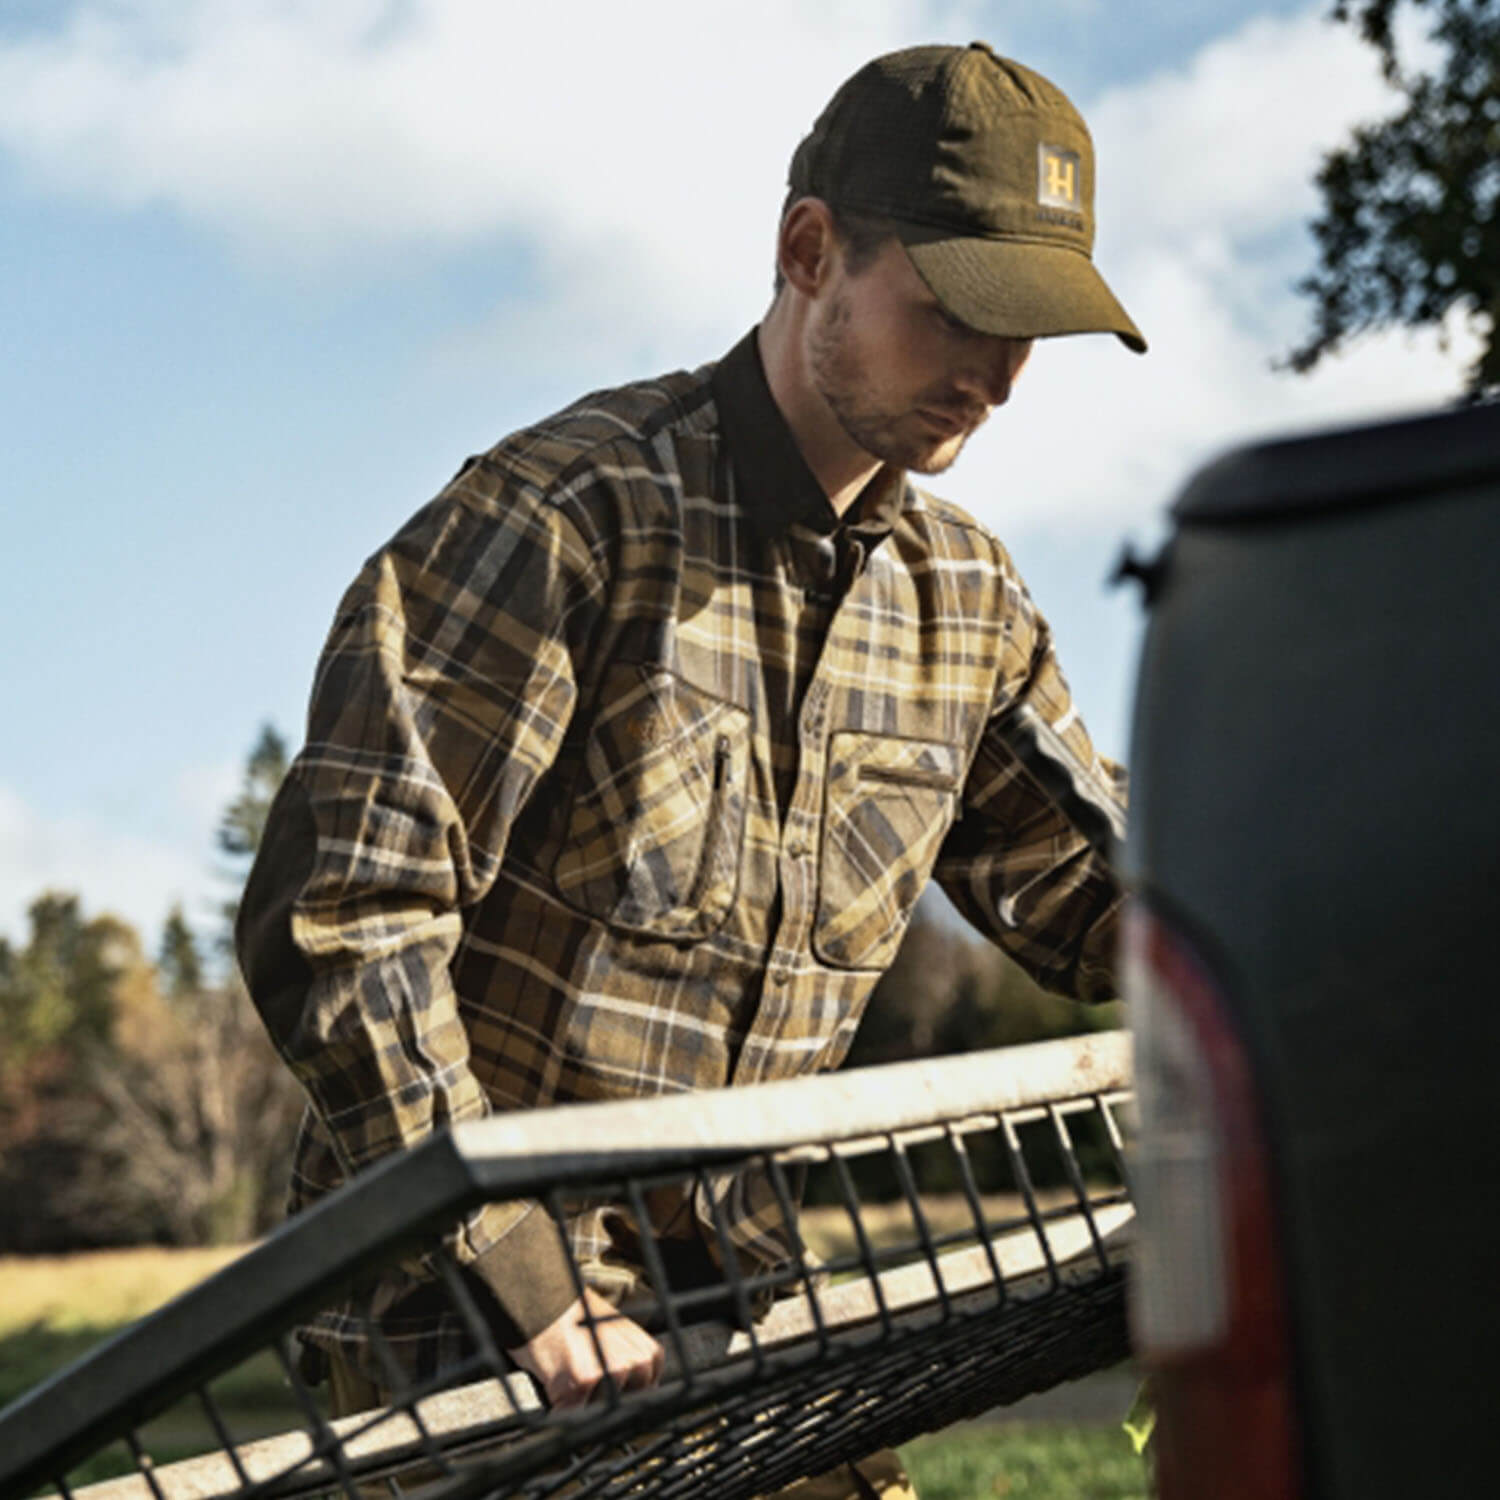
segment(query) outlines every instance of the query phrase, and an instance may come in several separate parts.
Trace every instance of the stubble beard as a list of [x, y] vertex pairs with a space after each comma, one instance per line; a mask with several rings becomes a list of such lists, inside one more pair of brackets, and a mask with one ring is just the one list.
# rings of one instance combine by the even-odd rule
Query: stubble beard
[[[871, 393], [870, 383], [850, 337], [851, 314], [847, 297], [836, 298], [824, 323], [815, 331], [810, 348], [810, 366], [817, 388], [846, 435], [865, 452], [885, 464], [924, 474], [942, 474], [958, 457], [971, 434], [984, 419], [983, 414], [966, 429], [946, 437], [919, 430], [922, 420], [915, 407], [894, 413], [880, 406]], [[940, 396], [935, 392], [928, 403], [938, 409], [945, 409]]]

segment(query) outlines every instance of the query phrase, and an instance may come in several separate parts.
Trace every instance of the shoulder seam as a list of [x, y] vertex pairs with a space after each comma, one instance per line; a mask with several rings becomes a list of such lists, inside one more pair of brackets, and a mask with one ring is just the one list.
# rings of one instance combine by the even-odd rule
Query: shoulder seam
[[[680, 395], [671, 396], [644, 422], [621, 433], [600, 437], [579, 451], [543, 485], [526, 482], [541, 503], [560, 509], [558, 493], [597, 461], [601, 453], [618, 449], [621, 444], [629, 442], [647, 444], [659, 433], [674, 422], [695, 414], [713, 400], [710, 383], [705, 378], [686, 399]], [[494, 449], [476, 457], [476, 464], [490, 473], [506, 478], [516, 477], [510, 467], [492, 456]], [[554, 417], [520, 430], [545, 435], [555, 433]]]
[[647, 444], [674, 421], [690, 416], [713, 398], [707, 381], [703, 381], [690, 403], [680, 396], [673, 396], [646, 421], [630, 432], [601, 438], [579, 453], [555, 475], [543, 493], [543, 498], [553, 504], [555, 492], [568, 484], [597, 460], [602, 452], [616, 450], [625, 441]]

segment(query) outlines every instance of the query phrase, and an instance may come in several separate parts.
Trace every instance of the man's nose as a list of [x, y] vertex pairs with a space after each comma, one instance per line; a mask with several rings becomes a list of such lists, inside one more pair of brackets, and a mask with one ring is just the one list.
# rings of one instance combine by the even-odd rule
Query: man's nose
[[976, 341], [970, 357], [965, 363], [960, 382], [966, 390], [991, 407], [1003, 404], [1009, 397], [1012, 388], [1031, 352], [1033, 340], [999, 336], [988, 336]]

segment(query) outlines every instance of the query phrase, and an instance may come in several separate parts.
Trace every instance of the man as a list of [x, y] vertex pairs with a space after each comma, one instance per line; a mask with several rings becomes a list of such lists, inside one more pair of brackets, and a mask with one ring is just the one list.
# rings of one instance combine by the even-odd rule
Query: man
[[[1082, 120], [1053, 85], [978, 44], [914, 49], [875, 60], [843, 86], [795, 154], [777, 248], [778, 292], [765, 320], [716, 366], [590, 396], [476, 458], [367, 565], [339, 608], [312, 693], [307, 742], [277, 799], [240, 914], [240, 953], [255, 1004], [311, 1097], [293, 1181], [296, 1208], [438, 1126], [498, 1110], [755, 1082], [836, 1066], [932, 872], [974, 923], [1050, 987], [1089, 1000], [1113, 996], [1114, 878], [1049, 786], [1060, 771], [1080, 797], [1117, 816], [1116, 773], [1093, 752], [1054, 660], [1048, 632], [1001, 545], [964, 513], [918, 490], [906, 472], [940, 473], [1014, 386], [1039, 337], [1104, 330], [1142, 351], [1142, 337], [1091, 264], [1093, 152]], [[556, 1229], [546, 1211], [524, 1202], [482, 1208], [454, 1238], [505, 1343], [557, 1406], [585, 1401], [602, 1376]], [[455, 1355], [459, 1336], [419, 1277], [392, 1270], [375, 1296], [391, 1344], [412, 1373], [427, 1374]], [[567, 1226], [599, 1311], [641, 1279], [623, 1212], [606, 1204]], [[328, 1314], [306, 1335], [329, 1359], [341, 1407], [375, 1399], [377, 1374], [347, 1318]], [[686, 1195], [654, 1204], [655, 1231], [679, 1265], [713, 1274], [712, 1206]], [[656, 1380], [662, 1351], [642, 1328], [616, 1317], [599, 1328], [607, 1366], [626, 1387]], [[785, 1254], [750, 1194], [726, 1199], [737, 1249], [753, 1263]]]

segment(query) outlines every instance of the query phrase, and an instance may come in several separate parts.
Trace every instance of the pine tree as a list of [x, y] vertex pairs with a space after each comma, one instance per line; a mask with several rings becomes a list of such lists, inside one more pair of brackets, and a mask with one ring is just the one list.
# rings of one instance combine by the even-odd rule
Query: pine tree
[[0, 938], [0, 1071], [13, 1070], [51, 1048], [107, 1038], [112, 1024], [115, 987], [121, 974], [120, 939], [128, 930], [121, 922], [108, 917], [85, 920], [77, 896], [50, 891], [35, 899], [28, 911], [30, 934], [25, 947], [18, 950]]
[[234, 864], [229, 876], [235, 887], [235, 897], [223, 905], [224, 931], [218, 946], [227, 955], [233, 952], [232, 932], [241, 890], [248, 875], [250, 864], [262, 841], [271, 805], [289, 765], [286, 743], [272, 725], [265, 724], [247, 760], [240, 793], [222, 815], [217, 833], [219, 851], [232, 857]]
[[271, 803], [289, 765], [285, 742], [272, 725], [266, 724], [248, 758], [240, 794], [223, 813], [217, 836], [218, 845], [223, 852], [240, 859], [252, 858], [262, 840]]
[[159, 952], [158, 966], [163, 986], [168, 997], [175, 1001], [180, 1001], [200, 991], [204, 984], [204, 971], [196, 937], [185, 918], [180, 905], [174, 905], [164, 925]]
[[[32, 904], [30, 940], [21, 948], [0, 940], [0, 1250], [55, 1251], [102, 1244], [156, 1241], [183, 1244], [243, 1240], [279, 1221], [301, 1092], [272, 1047], [233, 968], [207, 964], [197, 937], [178, 907], [163, 926], [156, 967], [147, 962], [135, 932], [111, 917], [86, 919], [76, 896], [48, 893]], [[287, 766], [283, 741], [269, 726], [263, 729], [248, 760], [240, 793], [224, 813], [216, 840], [220, 849], [246, 868], [262, 837], [269, 806]], [[244, 868], [232, 872], [237, 894]]]
[[[164, 927], [159, 952], [157, 1004], [139, 1006], [121, 1047], [96, 1059], [94, 1083], [109, 1112], [98, 1146], [121, 1167], [116, 1197], [139, 1205], [132, 1210], [137, 1223], [153, 1223], [152, 1235], [181, 1244], [243, 1240], [279, 1220], [295, 1125], [303, 1107], [300, 1091], [265, 1035], [232, 962], [216, 980], [207, 973], [197, 939], [180, 909], [173, 909]], [[263, 727], [246, 763], [241, 789], [221, 818], [216, 840], [220, 851], [234, 858], [235, 899], [225, 904], [226, 930], [218, 942], [227, 951], [232, 947], [229, 931], [249, 864], [261, 842], [270, 806], [287, 768], [285, 743], [270, 725]]]

